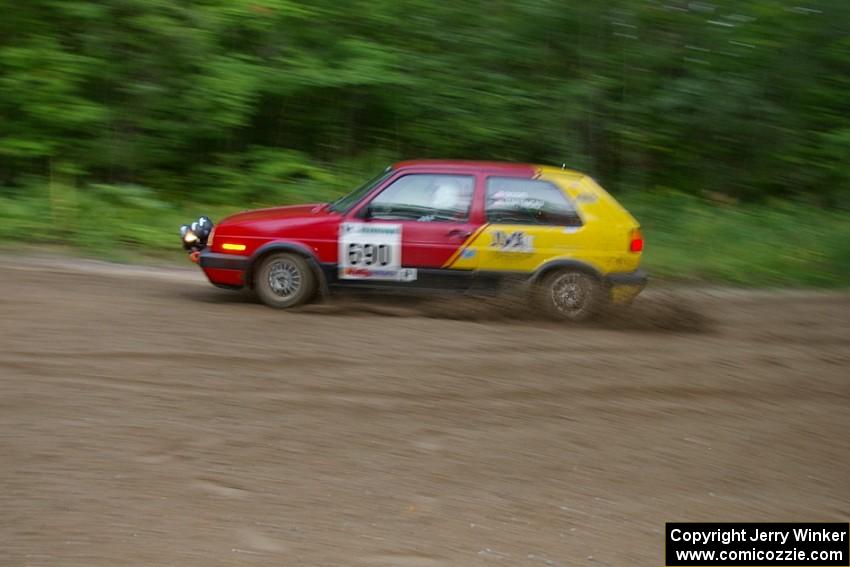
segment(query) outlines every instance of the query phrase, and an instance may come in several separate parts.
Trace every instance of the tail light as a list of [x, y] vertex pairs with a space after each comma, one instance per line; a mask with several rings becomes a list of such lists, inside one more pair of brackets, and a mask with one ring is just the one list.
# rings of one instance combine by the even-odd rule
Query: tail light
[[644, 241], [642, 233], [639, 229], [634, 229], [631, 234], [629, 250], [634, 253], [642, 252], [644, 247]]
[[215, 231], [215, 227], [213, 227], [210, 232], [207, 241], [207, 246], [212, 249], [214, 239]]

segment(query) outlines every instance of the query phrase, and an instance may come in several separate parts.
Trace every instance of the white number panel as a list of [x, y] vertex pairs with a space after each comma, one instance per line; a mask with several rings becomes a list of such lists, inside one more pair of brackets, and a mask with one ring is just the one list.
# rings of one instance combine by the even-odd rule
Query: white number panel
[[352, 222], [341, 224], [339, 239], [339, 278], [344, 279], [362, 279], [404, 281], [414, 281], [417, 276], [416, 269], [402, 268], [402, 228], [401, 224]]

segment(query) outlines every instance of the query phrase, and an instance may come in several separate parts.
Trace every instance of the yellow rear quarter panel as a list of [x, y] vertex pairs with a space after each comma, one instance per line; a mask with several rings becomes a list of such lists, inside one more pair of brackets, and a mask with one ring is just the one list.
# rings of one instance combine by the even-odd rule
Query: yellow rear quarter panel
[[[486, 224], [467, 244], [466, 248], [474, 253], [460, 254], [451, 268], [500, 271], [534, 272], [550, 262], [561, 260], [578, 261], [589, 265], [603, 275], [613, 272], [630, 272], [638, 269], [641, 254], [629, 252], [629, 244], [633, 230], [640, 227], [634, 218], [612, 197], [590, 178], [575, 172], [545, 167], [540, 169], [539, 178], [551, 182], [560, 187], [576, 206], [583, 221], [582, 227], [569, 227], [514, 224]], [[521, 242], [521, 246], [504, 246], [506, 241], [513, 243]]]

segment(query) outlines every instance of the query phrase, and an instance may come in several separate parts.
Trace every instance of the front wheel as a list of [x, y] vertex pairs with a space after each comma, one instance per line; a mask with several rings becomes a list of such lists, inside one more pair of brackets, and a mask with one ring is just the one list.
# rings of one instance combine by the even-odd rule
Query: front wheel
[[315, 276], [307, 262], [304, 258], [295, 254], [283, 253], [275, 253], [264, 259], [256, 272], [254, 285], [257, 296], [267, 305], [276, 308], [287, 308], [297, 306], [307, 302], [315, 295], [317, 285]]
[[599, 279], [592, 275], [584, 272], [571, 270], [559, 270], [545, 276], [537, 289], [538, 300], [545, 313], [555, 318], [578, 322], [584, 321], [599, 313], [604, 308], [606, 301], [606, 290], [604, 285]]

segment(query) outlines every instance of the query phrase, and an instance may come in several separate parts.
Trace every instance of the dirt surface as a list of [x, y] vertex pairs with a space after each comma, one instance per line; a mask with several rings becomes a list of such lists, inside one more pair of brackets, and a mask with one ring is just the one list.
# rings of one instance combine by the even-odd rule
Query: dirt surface
[[0, 565], [116, 566], [301, 565], [309, 566], [662, 565], [664, 521], [847, 521], [850, 513], [850, 297], [841, 293], [650, 292], [628, 313], [579, 328], [533, 319], [524, 310], [487, 302], [405, 304], [343, 301], [294, 312], [276, 312], [234, 293], [213, 289], [197, 271], [119, 267], [72, 260], [2, 257], [0, 271]]

